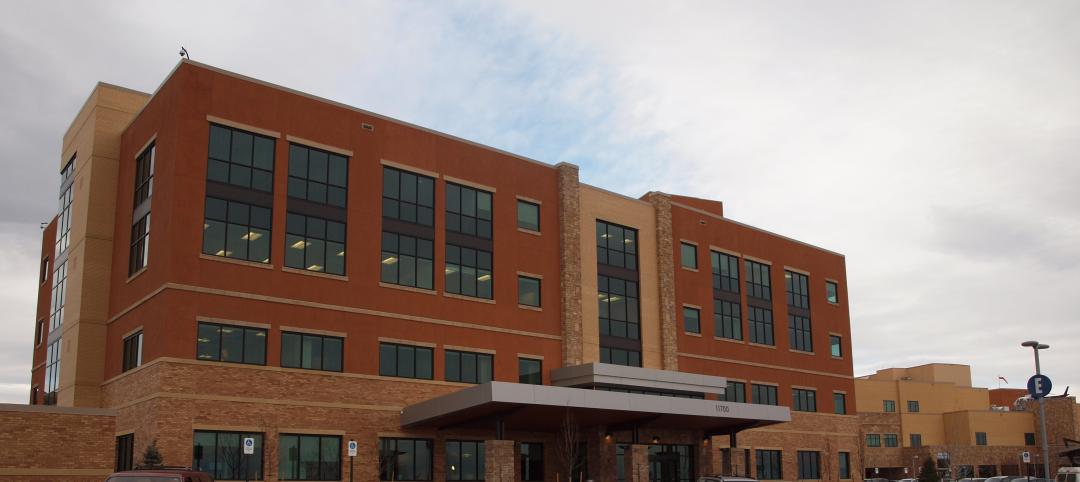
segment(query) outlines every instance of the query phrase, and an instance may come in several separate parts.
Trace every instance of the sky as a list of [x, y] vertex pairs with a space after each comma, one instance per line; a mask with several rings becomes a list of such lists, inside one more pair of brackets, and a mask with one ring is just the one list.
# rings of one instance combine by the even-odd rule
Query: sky
[[27, 402], [42, 224], [56, 215], [62, 135], [98, 80], [152, 93], [177, 62], [180, 45], [196, 60], [554, 164], [563, 160], [581, 166], [581, 181], [634, 197], [651, 190], [722, 200], [727, 217], [845, 254], [856, 376], [882, 368], [937, 362], [971, 364], [976, 387], [1021, 386], [1034, 371], [1032, 353], [1019, 343], [1032, 338], [1052, 345], [1041, 360], [1058, 393], [1071, 384], [1080, 392], [1080, 312], [1071, 305], [1080, 298], [1080, 31], [1080, 1], [869, 1], [627, 2], [153, 2], [14, 1], [6, 4], [0, 27], [0, 325], [0, 402]]

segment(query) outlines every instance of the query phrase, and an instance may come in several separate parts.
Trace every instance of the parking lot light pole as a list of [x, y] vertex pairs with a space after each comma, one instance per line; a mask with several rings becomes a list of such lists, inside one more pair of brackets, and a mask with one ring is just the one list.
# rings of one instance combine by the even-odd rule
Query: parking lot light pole
[[[1046, 429], [1045, 406], [1044, 397], [1038, 397], [1040, 416], [1040, 424], [1043, 466], [1043, 474], [1044, 478], [1049, 478], [1049, 464], [1048, 439]], [[1034, 352], [1036, 371], [1036, 375], [1041, 375], [1041, 368], [1039, 354], [1039, 350], [1050, 349], [1049, 345], [1040, 343], [1036, 341], [1027, 341], [1022, 343], [1022, 347], [1031, 347]]]

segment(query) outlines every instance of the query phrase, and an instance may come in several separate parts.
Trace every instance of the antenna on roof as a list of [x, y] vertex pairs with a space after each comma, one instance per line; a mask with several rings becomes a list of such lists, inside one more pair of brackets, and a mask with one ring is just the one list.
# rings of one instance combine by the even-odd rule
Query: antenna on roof
[[182, 45], [181, 48], [179, 52], [179, 55], [183, 58], [190, 60], [190, 57], [187, 50]]

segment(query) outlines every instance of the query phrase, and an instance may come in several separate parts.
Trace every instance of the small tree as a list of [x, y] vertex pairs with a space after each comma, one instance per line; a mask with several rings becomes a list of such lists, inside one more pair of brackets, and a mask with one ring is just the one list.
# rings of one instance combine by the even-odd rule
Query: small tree
[[580, 463], [581, 453], [581, 437], [580, 428], [572, 412], [568, 408], [565, 413], [560, 431], [557, 435], [555, 447], [556, 461], [560, 470], [557, 473], [557, 479], [562, 479], [559, 475], [564, 469], [567, 476], [567, 480], [574, 480], [574, 474]]
[[158, 467], [163, 465], [163, 459], [156, 445], [156, 439], [153, 439], [150, 444], [146, 448], [142, 457], [142, 461], [141, 465], [145, 467]]
[[940, 482], [940, 478], [935, 464], [931, 457], [925, 459], [918, 478], [920, 482]]

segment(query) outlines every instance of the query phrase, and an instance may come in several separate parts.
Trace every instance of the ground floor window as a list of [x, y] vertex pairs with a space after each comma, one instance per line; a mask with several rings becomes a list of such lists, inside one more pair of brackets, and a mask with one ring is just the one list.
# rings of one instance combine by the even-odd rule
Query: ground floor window
[[485, 449], [483, 441], [461, 441], [449, 440], [445, 442], [446, 456], [446, 479], [456, 481], [484, 481], [485, 469]]
[[851, 479], [850, 464], [850, 453], [846, 452], [838, 452], [838, 466], [839, 478], [843, 480], [846, 479]]
[[693, 446], [687, 445], [649, 445], [649, 482], [658, 482], [672, 480], [680, 482], [693, 482]]
[[131, 470], [133, 467], [134, 443], [134, 434], [127, 434], [116, 437], [116, 456], [115, 471], [122, 471]]
[[429, 439], [415, 439], [379, 438], [379, 447], [380, 481], [411, 481], [432, 480], [433, 452], [433, 441]]
[[341, 437], [337, 436], [313, 435], [290, 435], [284, 434], [280, 436], [279, 449], [279, 480], [340, 480], [341, 470]]
[[983, 478], [993, 477], [998, 475], [995, 465], [980, 465], [978, 468], [978, 477]]
[[820, 479], [820, 453], [815, 451], [797, 451], [798, 479]]
[[524, 442], [520, 444], [521, 448], [521, 477], [523, 481], [544, 481], [544, 462], [543, 445], [539, 443]]
[[756, 474], [758, 479], [763, 480], [777, 480], [782, 479], [781, 451], [777, 450], [756, 450]]
[[[212, 474], [217, 480], [242, 480], [246, 479], [262, 480], [263, 452], [263, 435], [258, 433], [225, 432], [217, 431], [195, 431], [194, 436], [193, 457], [192, 468]], [[242, 445], [242, 440], [245, 436], [255, 438], [255, 451], [253, 455], [243, 456]]]

